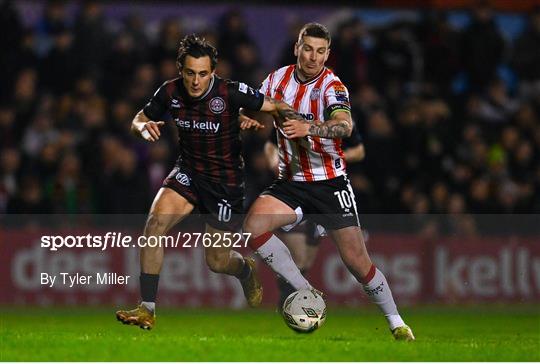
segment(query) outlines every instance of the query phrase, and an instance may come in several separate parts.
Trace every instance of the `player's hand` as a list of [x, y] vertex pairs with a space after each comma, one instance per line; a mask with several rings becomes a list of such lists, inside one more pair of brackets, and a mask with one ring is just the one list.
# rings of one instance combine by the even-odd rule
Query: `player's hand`
[[160, 131], [160, 127], [166, 124], [162, 121], [154, 122], [155, 121], [150, 121], [146, 123], [145, 123], [142, 129], [141, 130], [141, 136], [146, 140], [152, 142], [159, 140], [161, 134]]
[[285, 119], [285, 121], [282, 128], [285, 135], [288, 139], [301, 138], [309, 135], [309, 130], [311, 123], [294, 119]]
[[258, 130], [264, 128], [265, 126], [257, 121], [257, 120], [250, 118], [243, 114], [239, 114], [240, 129], [243, 130], [251, 129]]

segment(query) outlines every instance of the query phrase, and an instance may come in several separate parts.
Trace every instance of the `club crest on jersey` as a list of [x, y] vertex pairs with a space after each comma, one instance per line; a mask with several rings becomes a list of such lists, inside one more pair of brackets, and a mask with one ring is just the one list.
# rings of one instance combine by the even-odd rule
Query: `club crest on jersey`
[[311, 92], [310, 94], [310, 98], [311, 100], [315, 100], [319, 99], [321, 90], [319, 88], [314, 88]]
[[177, 172], [175, 179], [181, 184], [185, 186], [190, 186], [190, 181], [189, 176], [186, 175], [186, 174], [179, 172], [178, 174]]
[[223, 112], [225, 109], [225, 101], [220, 97], [213, 97], [209, 102], [209, 108], [211, 112], [215, 114], [219, 114]]

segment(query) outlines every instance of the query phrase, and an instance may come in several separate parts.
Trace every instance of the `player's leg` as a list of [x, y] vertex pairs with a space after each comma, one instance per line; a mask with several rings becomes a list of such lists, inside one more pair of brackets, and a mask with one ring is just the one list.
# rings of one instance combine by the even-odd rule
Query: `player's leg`
[[280, 229], [276, 230], [275, 234], [279, 239], [283, 241], [290, 251], [293, 260], [299, 269], [303, 270], [306, 260], [306, 248], [308, 237], [305, 228], [304, 223], [289, 231], [284, 231]]
[[311, 269], [315, 262], [315, 260], [321, 244], [327, 237], [327, 233], [323, 226], [313, 223], [310, 224], [311, 229], [307, 232], [307, 236], [305, 252], [304, 257], [303, 270], [307, 273]]
[[[286, 232], [277, 230], [275, 234], [279, 239], [283, 241], [288, 248], [296, 265], [300, 269], [301, 274], [305, 276], [305, 272], [304, 268], [306, 263], [306, 259], [307, 241], [308, 237], [304, 227], [305, 223], [290, 231]], [[280, 295], [278, 303], [278, 310], [281, 310], [283, 304], [288, 296], [294, 292], [295, 292], [295, 288], [286, 280], [282, 277], [278, 275], [276, 278], [278, 288]]]
[[242, 285], [243, 291], [249, 306], [256, 307], [261, 305], [263, 289], [258, 277], [255, 265], [253, 258], [245, 257], [241, 254], [230, 247], [233, 242], [237, 240], [231, 232], [218, 229], [208, 224], [206, 226], [206, 233], [210, 235], [212, 239], [212, 245], [205, 248], [205, 256], [207, 265], [213, 272], [227, 274], [237, 277]]
[[[140, 306], [132, 310], [123, 310], [117, 311], [116, 316], [118, 320], [126, 324], [132, 324], [137, 325], [144, 329], [151, 329], [155, 321], [155, 304], [159, 279], [159, 275], [162, 265], [164, 252], [163, 247], [158, 245], [154, 247], [147, 246], [141, 247], [140, 254], [141, 273], [139, 278], [140, 282], [141, 302]], [[165, 235], [171, 228], [179, 222], [192, 211], [195, 206], [176, 191], [169, 188], [161, 188], [158, 192], [153, 202], [145, 225], [144, 232], [145, 237]]]
[[244, 222], [243, 233], [251, 233], [251, 237], [248, 241], [249, 246], [279, 275], [288, 281], [296, 290], [312, 288], [308, 281], [304, 278], [294, 262], [290, 252], [286, 245], [276, 236], [271, 232], [276, 229], [290, 224], [299, 223], [299, 217], [295, 211], [288, 205], [279, 199], [269, 194], [259, 196], [250, 209]]
[[[144, 230], [144, 234], [147, 238], [151, 236], [161, 236], [167, 234], [172, 227], [190, 214], [198, 200], [196, 190], [191, 176], [176, 165], [164, 180], [162, 187], [157, 193], [151, 206], [149, 215], [146, 222]], [[140, 260], [141, 268], [141, 272], [140, 285], [143, 304], [153, 310], [156, 295], [159, 277], [163, 260], [163, 247], [159, 246], [153, 247], [146, 246], [141, 248]]]
[[[194, 205], [177, 192], [169, 188], [161, 188], [158, 192], [153, 202], [145, 225], [144, 232], [145, 237], [166, 235], [170, 229], [192, 212]], [[144, 302], [154, 302], [157, 291], [157, 284], [163, 261], [164, 248], [160, 245], [154, 246], [145, 246], [141, 248], [140, 260], [141, 270], [141, 294]]]
[[[314, 264], [321, 241], [321, 234], [327, 235], [324, 228], [310, 221], [300, 224], [301, 230], [295, 229], [287, 233], [281, 233], [278, 235], [286, 244], [290, 250], [294, 260], [300, 270], [301, 274], [305, 277], [308, 273]], [[278, 309], [280, 310], [284, 302], [289, 295], [294, 292], [294, 288], [286, 281], [278, 276], [278, 288], [280, 292], [280, 300], [278, 304]]]
[[241, 273], [244, 266], [244, 260], [242, 255], [238, 252], [231, 249], [230, 245], [226, 243], [230, 247], [223, 247], [224, 239], [234, 239], [231, 232], [215, 228], [208, 224], [206, 224], [206, 232], [212, 241], [211, 245], [207, 247], [205, 245], [205, 254], [206, 262], [210, 270], [216, 273], [221, 273], [236, 276]]
[[258, 277], [254, 260], [248, 257], [244, 258], [240, 253], [232, 249], [231, 245], [239, 240], [239, 231], [244, 218], [244, 206], [245, 192], [243, 186], [231, 186], [199, 179], [196, 186], [199, 191], [199, 209], [206, 221], [206, 232], [211, 238], [211, 246], [205, 248], [205, 254], [207, 265], [212, 271], [235, 276], [239, 279], [249, 306], [254, 307], [259, 306], [262, 300], [263, 289]]
[[364, 290], [372, 302], [376, 304], [384, 314], [396, 339], [414, 340], [411, 330], [405, 324], [399, 314], [389, 286], [382, 272], [374, 266], [367, 251], [360, 225], [353, 191], [346, 176], [341, 176], [310, 187], [315, 189], [312, 194], [318, 197], [311, 200], [313, 204], [313, 210], [320, 213], [313, 216], [317, 223], [324, 227], [336, 245], [343, 261], [348, 269], [362, 285]]
[[358, 226], [351, 226], [329, 232], [338, 249], [342, 259], [348, 269], [353, 275], [362, 285], [364, 291], [368, 296], [372, 302], [376, 304], [383, 313], [395, 338], [401, 340], [414, 340], [414, 337], [409, 327], [405, 324], [398, 311], [391, 290], [383, 273], [375, 267], [370, 258], [366, 248], [361, 230]]
[[[306, 244], [304, 260], [303, 267], [302, 269], [307, 273], [313, 267], [319, 248], [320, 244], [308, 244], [310, 243]], [[318, 238], [314, 238], [312, 239], [317, 239], [318, 241]]]

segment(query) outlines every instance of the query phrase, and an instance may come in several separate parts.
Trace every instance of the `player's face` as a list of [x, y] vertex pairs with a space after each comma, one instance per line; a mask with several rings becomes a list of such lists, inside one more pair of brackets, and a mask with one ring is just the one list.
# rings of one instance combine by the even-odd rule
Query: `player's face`
[[187, 55], [185, 59], [181, 72], [183, 83], [190, 97], [197, 98], [203, 95], [207, 91], [214, 73], [211, 67], [211, 62], [210, 57], [206, 56], [197, 58]]
[[328, 41], [322, 38], [311, 37], [309, 36], [304, 36], [301, 42], [296, 43], [294, 54], [297, 56], [297, 67], [300, 74], [306, 79], [314, 77], [321, 71], [330, 53]]

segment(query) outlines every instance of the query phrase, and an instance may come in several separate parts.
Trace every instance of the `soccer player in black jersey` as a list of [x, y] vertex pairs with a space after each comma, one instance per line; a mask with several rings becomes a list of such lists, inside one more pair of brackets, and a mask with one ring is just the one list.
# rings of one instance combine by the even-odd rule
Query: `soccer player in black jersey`
[[[197, 206], [206, 217], [206, 232], [211, 234], [236, 231], [241, 227], [244, 195], [243, 166], [241, 152], [240, 129], [263, 127], [258, 122], [251, 120], [240, 122], [238, 118], [240, 108], [280, 115], [293, 109], [288, 105], [265, 96], [245, 84], [221, 79], [214, 73], [217, 61], [217, 50], [203, 39], [191, 35], [183, 38], [180, 44], [177, 61], [180, 77], [166, 82], [159, 88], [149, 102], [133, 119], [132, 132], [152, 143], [160, 138], [160, 127], [165, 124], [161, 120], [168, 112], [178, 128], [180, 153], [176, 166], [165, 179], [153, 202], [144, 230], [144, 236], [163, 236]], [[140, 257], [141, 267], [140, 284], [142, 303], [134, 310], [121, 310], [116, 313], [117, 319], [127, 324], [133, 324], [145, 329], [151, 329], [155, 322], [155, 302], [164, 252], [163, 247], [142, 247]], [[205, 248], [206, 263], [212, 271], [237, 277], [241, 282], [248, 304], [253, 307], [260, 304], [262, 297], [262, 288], [256, 274], [254, 261], [229, 248], [212, 246]]]

